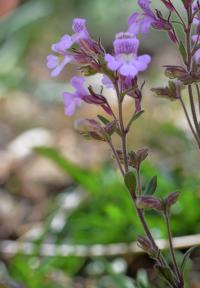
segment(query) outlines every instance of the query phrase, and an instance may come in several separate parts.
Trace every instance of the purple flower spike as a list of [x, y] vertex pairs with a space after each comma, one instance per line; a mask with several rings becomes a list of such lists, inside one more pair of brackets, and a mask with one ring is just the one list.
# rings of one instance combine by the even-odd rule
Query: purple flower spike
[[70, 84], [75, 88], [75, 92], [74, 93], [64, 92], [63, 94], [65, 110], [65, 114], [69, 116], [72, 116], [74, 113], [77, 107], [78, 107], [82, 104], [83, 100], [82, 99], [88, 94], [83, 86], [85, 79], [81, 77], [76, 77], [76, 76], [72, 78]]
[[147, 68], [152, 58], [148, 55], [137, 56], [138, 49], [139, 45], [139, 40], [132, 34], [127, 32], [125, 33], [118, 33], [115, 40], [113, 44], [114, 48], [115, 55], [113, 56], [109, 54], [105, 54], [105, 60], [107, 63], [108, 68], [112, 71], [118, 71], [118, 73], [122, 76], [132, 79], [136, 77], [140, 71], [145, 71]]

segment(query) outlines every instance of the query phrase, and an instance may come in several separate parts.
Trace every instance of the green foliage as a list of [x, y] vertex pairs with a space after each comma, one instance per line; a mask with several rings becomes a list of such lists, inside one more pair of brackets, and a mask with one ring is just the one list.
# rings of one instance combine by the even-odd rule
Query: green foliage
[[59, 281], [56, 281], [53, 276], [54, 274], [62, 271], [66, 273], [67, 277], [68, 277], [77, 273], [84, 262], [84, 259], [73, 257], [60, 258], [60, 257], [41, 258], [33, 256], [27, 256], [19, 255], [14, 258], [10, 267], [10, 276], [16, 280], [24, 284], [28, 288], [63, 288], [65, 287], [62, 283], [58, 284]]
[[95, 192], [99, 191], [100, 188], [101, 190], [101, 182], [99, 177], [98, 174], [91, 171], [88, 171], [80, 168], [62, 156], [62, 154], [55, 149], [54, 148], [42, 147], [38, 147], [34, 149], [37, 153], [42, 155], [48, 158], [54, 162], [58, 167], [68, 174], [78, 183], [84, 188], [89, 190], [91, 192]]
[[[90, 171], [81, 169], [67, 160], [58, 152], [51, 148], [40, 147], [35, 151], [51, 159], [62, 169], [75, 179], [76, 182], [86, 189], [89, 194], [81, 204], [79, 208], [74, 211], [67, 217], [67, 221], [62, 230], [55, 235], [57, 242], [67, 241], [71, 243], [82, 244], [102, 243], [125, 242], [130, 242], [134, 240], [138, 234], [142, 233], [141, 228], [136, 216], [129, 194], [125, 188], [121, 177], [112, 170], [109, 166], [104, 166], [100, 171]], [[155, 174], [159, 175], [158, 179], [156, 195], [162, 197], [177, 189], [181, 192], [179, 201], [171, 208], [172, 220], [171, 218], [172, 232], [176, 235], [183, 235], [198, 232], [199, 227], [200, 213], [198, 208], [199, 204], [198, 196], [196, 193], [198, 183], [197, 179], [186, 178], [180, 183], [178, 187], [173, 174], [170, 175], [164, 171], [159, 173], [157, 169], [146, 161], [142, 167], [143, 182], [144, 184], [143, 191], [153, 181], [153, 190], [155, 190], [155, 179], [149, 181]], [[166, 232], [162, 217], [154, 212], [148, 211], [148, 221], [155, 237], [166, 237]], [[187, 206], [187, 217], [185, 217], [185, 210]], [[184, 222], [181, 220], [184, 218]]]

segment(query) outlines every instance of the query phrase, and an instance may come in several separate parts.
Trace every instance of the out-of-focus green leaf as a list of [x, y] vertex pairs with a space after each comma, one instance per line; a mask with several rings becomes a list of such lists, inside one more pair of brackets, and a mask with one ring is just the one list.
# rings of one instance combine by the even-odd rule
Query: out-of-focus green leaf
[[94, 172], [87, 170], [82, 169], [65, 158], [59, 151], [54, 148], [44, 147], [37, 147], [36, 149], [35, 147], [35, 152], [48, 158], [51, 160], [60, 168], [65, 172], [70, 175], [73, 179], [83, 187], [88, 190], [92, 192], [96, 192], [100, 190], [101, 189], [101, 185], [100, 180], [97, 174]]
[[147, 185], [144, 193], [146, 195], [153, 195], [155, 193], [157, 186], [157, 176], [154, 176], [154, 178], [153, 176]]
[[191, 247], [191, 248], [187, 250], [183, 257], [183, 259], [181, 265], [181, 269], [182, 275], [184, 273], [184, 269], [187, 261], [189, 257], [190, 257], [192, 253], [197, 247], [195, 246], [196, 247]]
[[128, 189], [131, 193], [135, 193], [136, 185], [136, 179], [134, 171], [130, 171], [126, 173], [124, 179], [125, 184]]

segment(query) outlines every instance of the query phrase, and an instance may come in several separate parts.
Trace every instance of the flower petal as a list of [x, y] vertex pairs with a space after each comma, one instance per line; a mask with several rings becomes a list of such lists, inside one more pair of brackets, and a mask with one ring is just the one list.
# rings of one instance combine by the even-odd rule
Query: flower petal
[[122, 62], [118, 60], [113, 56], [109, 54], [105, 54], [105, 58], [104, 58], [107, 63], [108, 68], [113, 71], [115, 71], [120, 67], [121, 63]]
[[139, 70], [137, 71], [145, 71], [147, 69], [149, 62], [150, 64], [151, 58], [149, 55], [141, 55], [143, 56], [138, 56], [137, 59], [134, 60], [135, 67]]
[[80, 95], [81, 96], [86, 96], [88, 94], [85, 89], [83, 85], [85, 81], [86, 80], [82, 77], [81, 77], [76, 76], [72, 78], [70, 82], [72, 86], [76, 89], [76, 93]]
[[59, 64], [59, 58], [56, 56], [51, 54], [47, 56], [47, 65], [48, 69], [52, 69], [58, 66]]
[[130, 63], [124, 63], [119, 70], [119, 73], [124, 76], [128, 77], [133, 78], [138, 74], [138, 70]]
[[53, 77], [57, 77], [63, 69], [64, 68], [66, 64], [70, 63], [73, 59], [73, 56], [69, 55], [66, 55], [63, 60], [53, 71], [52, 69], [51, 76]]

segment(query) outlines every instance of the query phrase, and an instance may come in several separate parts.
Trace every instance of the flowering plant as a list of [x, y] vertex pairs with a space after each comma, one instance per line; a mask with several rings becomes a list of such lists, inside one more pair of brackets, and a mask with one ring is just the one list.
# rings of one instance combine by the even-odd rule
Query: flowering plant
[[[47, 66], [51, 71], [51, 76], [56, 77], [69, 62], [79, 66], [84, 77], [98, 73], [102, 74], [100, 87], [105, 86], [115, 91], [118, 107], [117, 116], [103, 91], [96, 92], [93, 86], [86, 87], [85, 78], [76, 76], [71, 79], [71, 84], [74, 89], [74, 93], [63, 92], [64, 105], [66, 115], [70, 116], [74, 114], [75, 110], [84, 103], [100, 106], [108, 116], [97, 115], [97, 119], [80, 119], [76, 121], [76, 126], [82, 135], [106, 142], [110, 148], [113, 156], [124, 179], [125, 184], [129, 192], [141, 223], [144, 229], [145, 235], [138, 237], [138, 244], [149, 256], [155, 260], [155, 266], [166, 282], [169, 287], [180, 288], [184, 287], [184, 276], [183, 269], [187, 254], [183, 257], [182, 264], [178, 265], [173, 246], [169, 219], [171, 206], [177, 201], [180, 192], [173, 192], [162, 199], [153, 195], [157, 185], [157, 179], [153, 177], [143, 192], [140, 171], [142, 163], [148, 156], [148, 149], [144, 148], [134, 151], [127, 151], [127, 136], [134, 121], [142, 115], [142, 90], [144, 83], [140, 84], [139, 79], [140, 73], [144, 72], [150, 64], [151, 58], [148, 54], [140, 55], [138, 51], [140, 43], [138, 35], [148, 33], [150, 28], [165, 31], [180, 53], [182, 65], [165, 65], [165, 74], [169, 79], [169, 84], [165, 87], [151, 88], [156, 95], [180, 102], [191, 130], [199, 148], [200, 148], [200, 128], [196, 106], [200, 107], [200, 92], [199, 88], [200, 74], [200, 1], [182, 0], [183, 17], [171, 0], [161, 0], [166, 10], [167, 18], [158, 10], [152, 10], [150, 0], [137, 0], [142, 12], [138, 13], [134, 12], [128, 20], [128, 31], [117, 33], [113, 42], [113, 53], [107, 53], [100, 40], [96, 41], [90, 35], [87, 29], [85, 19], [77, 18], [73, 20], [72, 28], [73, 35], [65, 35], [56, 43], [52, 45], [53, 54], [47, 56]], [[154, 209], [164, 217], [169, 243], [169, 248], [172, 259], [172, 266], [168, 263], [156, 243], [147, 224], [145, 214], [145, 209]], [[124, 101], [127, 97], [132, 101], [134, 109], [128, 121], [124, 122]], [[115, 133], [121, 138], [121, 149], [116, 149], [112, 139]], [[187, 88], [189, 99], [189, 108], [185, 103], [182, 91]], [[177, 25], [181, 25], [185, 38], [184, 42], [181, 36], [177, 35]], [[188, 110], [191, 109], [191, 116]]]

